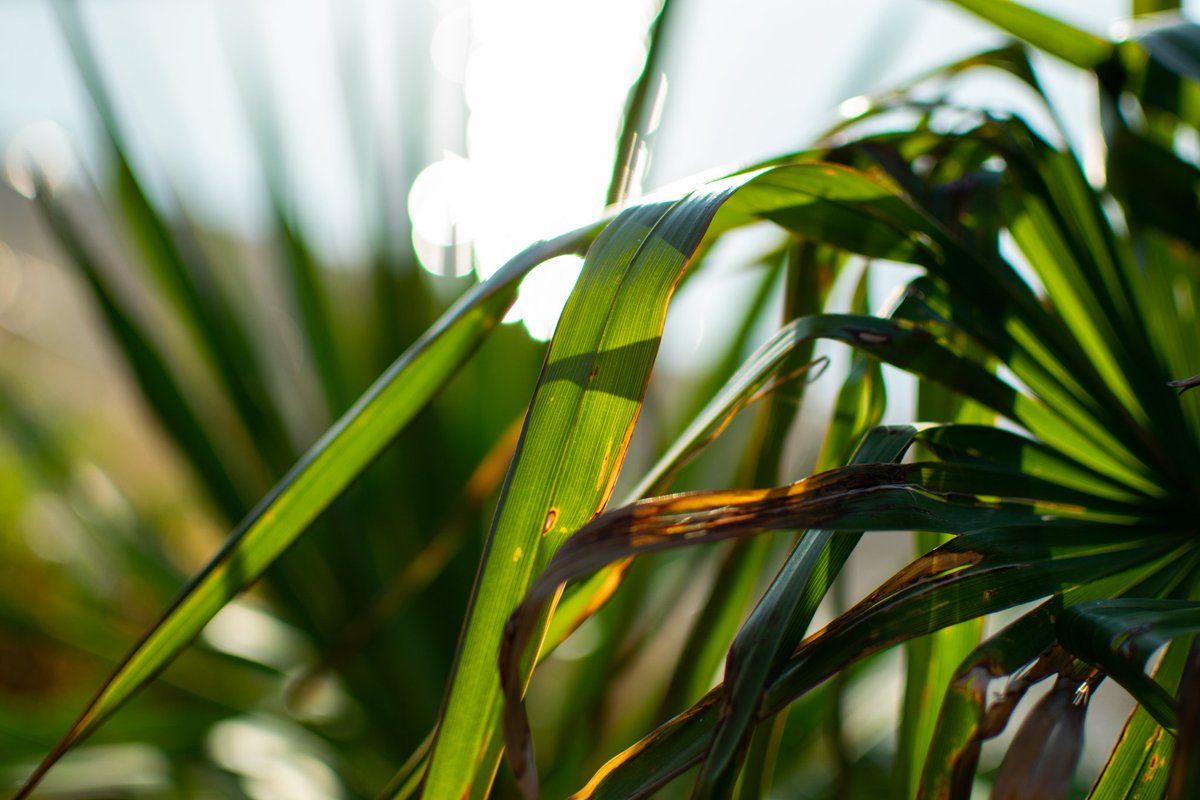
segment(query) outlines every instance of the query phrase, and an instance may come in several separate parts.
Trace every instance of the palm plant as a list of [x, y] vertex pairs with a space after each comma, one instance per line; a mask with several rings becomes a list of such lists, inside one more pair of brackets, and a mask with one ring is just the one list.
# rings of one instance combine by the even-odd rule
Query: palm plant
[[[384, 789], [385, 796], [482, 797], [492, 793], [503, 754], [525, 796], [547, 794], [622, 798], [689, 789], [694, 797], [760, 797], [787, 780], [826, 729], [840, 765], [835, 793], [868, 792], [887, 770], [846, 750], [842, 695], [887, 649], [905, 643], [905, 690], [889, 784], [894, 795], [966, 798], [976, 782], [982, 744], [1000, 734], [1031, 685], [1053, 677], [1053, 686], [1028, 713], [992, 781], [995, 796], [1062, 797], [1071, 790], [1089, 697], [1108, 678], [1138, 701], [1090, 793], [1096, 797], [1195, 796], [1200, 778], [1196, 752], [1200, 551], [1194, 543], [1194, 487], [1200, 483], [1200, 409], [1184, 391], [1195, 384], [1198, 175], [1188, 143], [1196, 142], [1200, 28], [1174, 20], [1137, 28], [1121, 43], [1099, 39], [1005, 0], [956, 0], [1021, 41], [959, 62], [873, 101], [815, 146], [674, 194], [652, 197], [593, 224], [534, 245], [464, 295], [409, 347], [262, 500], [118, 667], [18, 796], [182, 652], [219, 610], [281, 557], [404, 428], [416, 419], [498, 325], [527, 271], [552, 255], [587, 252], [585, 267], [551, 342], [504, 479], [434, 732], [423, 740], [381, 705], [377, 726], [396, 725], [415, 753]], [[610, 509], [646, 392], [672, 292], [729, 232], [766, 220], [787, 232], [786, 244], [762, 256], [763, 293], [782, 282], [784, 314], [776, 333], [739, 366], [718, 366], [701, 406], [653, 466], [628, 482], [628, 503]], [[1045, 100], [1028, 52], [1035, 47], [1096, 75], [1107, 156], [1103, 181], [1088, 179], [1071, 149], [1022, 119], [955, 105], [945, 88], [972, 69], [999, 69]], [[69, 214], [43, 194], [46, 216], [80, 265], [146, 392], [217, 498], [229, 478], [155, 349], [120, 309]], [[243, 343], [213, 338], [212, 312], [127, 169], [125, 191], [175, 301], [192, 315], [234, 406], [267, 446], [271, 427], [256, 422], [264, 389], [244, 385]], [[662, 691], [635, 691], [615, 721], [588, 735], [576, 723], [609, 715], [608, 680], [659, 640], [633, 621], [640, 612], [663, 619], [707, 560], [714, 575]], [[785, 482], [784, 447], [822, 339], [847, 344], [857, 355], [835, 403], [811, 477]], [[816, 631], [812, 621], [866, 531], [916, 531], [917, 559]], [[374, 634], [382, 653], [337, 666], [365, 704], [400, 693], [389, 686], [419, 650], [409, 618]], [[833, 278], [867, 259], [876, 270], [898, 261], [923, 269], [885, 316], [869, 315], [864, 280], [846, 312], [833, 310]], [[559, 716], [536, 729], [555, 751], [539, 766], [523, 701], [543, 683], [534, 668], [566, 670], [549, 656], [585, 625], [594, 641], [564, 677]], [[736, 454], [742, 465], [726, 487], [665, 494], [748, 405], [763, 406]], [[288, 572], [328, 568], [331, 583], [357, 579], [343, 543], [316, 532], [317, 547], [289, 554], [272, 584], [284, 602], [304, 606]], [[919, 377], [918, 424], [882, 426], [881, 362]], [[281, 219], [307, 332], [330, 331], [301, 246]], [[333, 410], [345, 396], [326, 342], [310, 341]], [[430, 496], [450, 500], [461, 480], [405, 475]], [[982, 617], [1031, 603], [1001, 630], [983, 638]], [[337, 627], [311, 608], [309, 634], [320, 643]], [[503, 415], [475, 433], [499, 439]], [[364, 753], [342, 762], [375, 775]], [[291, 460], [283, 445], [268, 468], [280, 471]], [[714, 562], [710, 543], [733, 539]], [[241, 513], [231, 486], [227, 513]], [[745, 329], [768, 305], [751, 308]]]

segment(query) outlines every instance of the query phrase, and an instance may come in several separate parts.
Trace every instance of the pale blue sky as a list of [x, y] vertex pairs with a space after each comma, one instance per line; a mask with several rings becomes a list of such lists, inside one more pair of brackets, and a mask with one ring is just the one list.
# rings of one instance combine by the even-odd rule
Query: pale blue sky
[[[395, 142], [418, 126], [428, 161], [445, 149], [461, 154], [465, 144], [462, 88], [427, 66], [428, 41], [438, 18], [462, 4], [440, 0], [331, 2], [323, 0], [233, 2], [218, 0], [94, 0], [82, 4], [142, 166], [153, 176], [170, 176], [199, 214], [217, 224], [251, 232], [263, 222], [262, 193], [250, 140], [233, 79], [234, 71], [270, 64], [272, 102], [287, 144], [283, 154], [303, 217], [333, 253], [355, 254], [364, 214], [357, 188], [337, 70], [336, 36], [350, 43], [351, 62], [362, 71], [382, 139]], [[880, 88], [921, 70], [998, 41], [999, 36], [950, 4], [931, 0], [740, 0], [679, 0], [667, 65], [669, 90], [650, 177], [653, 183], [669, 182], [714, 165], [749, 160], [800, 146], [831, 121], [837, 104], [845, 96]], [[88, 160], [94, 160], [96, 130], [47, 0], [6, 0], [0, 14], [0, 149], [29, 124], [50, 119], [61, 125]], [[1037, 6], [1102, 34], [1125, 13], [1126, 0], [1039, 0]], [[406, 71], [421, 74], [431, 99], [430, 113], [420, 120], [400, 120], [397, 109]], [[1090, 96], [1066, 80], [1051, 80], [1071, 123], [1085, 118]], [[544, 36], [581, 36], [566, 13], [559, 16], [564, 31], [546, 30]], [[602, 137], [591, 146], [595, 158], [609, 157]], [[635, 13], [624, 22], [636, 36], [639, 19]], [[1000, 88], [989, 101], [1013, 102]], [[418, 67], [403, 54], [421, 50]]]

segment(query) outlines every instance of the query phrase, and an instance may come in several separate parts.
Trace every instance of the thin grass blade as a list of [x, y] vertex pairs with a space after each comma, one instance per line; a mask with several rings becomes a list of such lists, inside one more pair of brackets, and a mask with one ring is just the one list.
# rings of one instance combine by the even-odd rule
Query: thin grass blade
[[198, 249], [174, 234], [169, 222], [150, 199], [129, 160], [126, 141], [78, 5], [62, 0], [54, 3], [60, 25], [89, 96], [101, 120], [117, 171], [118, 191], [129, 226], [144, 255], [144, 261], [188, 327], [200, 351], [215, 370], [217, 376], [254, 439], [265, 462], [278, 474], [285, 471], [295, 456], [281, 418], [262, 379], [264, 372], [239, 317], [235, 314], [210, 265]]
[[223, 458], [219, 455], [207, 430], [156, 346], [135, 318], [126, 310], [110, 288], [95, 252], [66, 208], [42, 185], [37, 192], [36, 201], [52, 231], [86, 281], [107, 325], [126, 360], [143, 394], [164, 430], [188, 457], [218, 508], [228, 517], [237, 518], [251, 502], [234, 482]]

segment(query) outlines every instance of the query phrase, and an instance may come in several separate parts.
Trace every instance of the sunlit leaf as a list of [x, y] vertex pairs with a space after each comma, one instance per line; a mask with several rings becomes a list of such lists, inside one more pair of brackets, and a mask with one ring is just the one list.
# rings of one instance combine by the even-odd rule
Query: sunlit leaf
[[1078, 67], [1091, 68], [1108, 58], [1112, 51], [1112, 43], [1010, 0], [951, 0], [958, 5], [982, 17], [992, 24], [1029, 43]]
[[578, 248], [589, 240], [593, 229], [587, 229], [534, 246], [512, 261], [490, 281], [475, 288], [443, 316], [442, 320], [395, 363], [232, 533], [223, 548], [186, 587], [161, 619], [133, 649], [67, 733], [24, 785], [18, 797], [26, 796], [45, 773], [63, 754], [81, 741], [184, 649], [227, 602], [253, 581], [298, 538], [329, 503], [337, 497], [438, 390], [498, 322], [514, 299], [518, 279], [543, 260]]

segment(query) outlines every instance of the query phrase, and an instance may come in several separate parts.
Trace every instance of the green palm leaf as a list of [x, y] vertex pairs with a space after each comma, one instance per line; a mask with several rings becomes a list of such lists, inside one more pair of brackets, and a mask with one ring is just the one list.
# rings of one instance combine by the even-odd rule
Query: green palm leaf
[[[557, 329], [506, 485], [470, 608], [455, 671], [426, 780], [426, 791], [441, 796], [481, 795], [489, 788], [500, 753], [499, 739], [492, 732], [499, 719], [500, 683], [490, 671], [506, 617], [566, 536], [604, 508], [628, 444], [665, 319], [666, 304], [689, 259], [704, 237], [764, 217], [798, 234], [820, 236], [869, 255], [897, 258], [925, 247], [920, 235], [904, 227], [904, 221], [924, 219], [885, 183], [849, 169], [825, 164], [798, 164], [739, 176], [704, 188], [676, 203], [650, 203], [622, 213], [596, 241]], [[871, 332], [832, 323], [855, 340], [872, 338]], [[528, 776], [520, 754], [511, 755], [516, 773]]]

